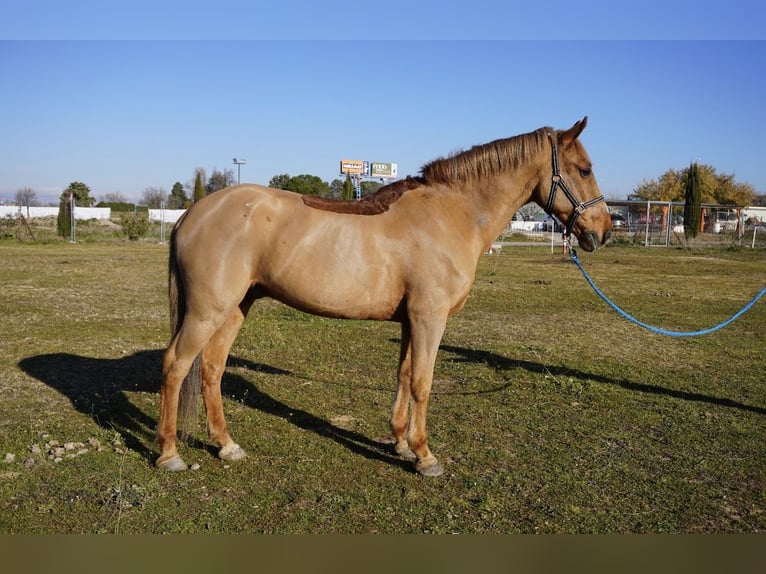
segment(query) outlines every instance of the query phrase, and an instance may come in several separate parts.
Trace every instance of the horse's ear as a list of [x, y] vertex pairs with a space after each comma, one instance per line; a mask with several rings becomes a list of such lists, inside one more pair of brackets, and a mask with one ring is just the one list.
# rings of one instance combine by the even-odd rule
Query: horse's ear
[[559, 136], [559, 140], [563, 146], [576, 140], [585, 128], [587, 124], [588, 118], [586, 115], [583, 119], [575, 123], [572, 127], [565, 131], [560, 132]]

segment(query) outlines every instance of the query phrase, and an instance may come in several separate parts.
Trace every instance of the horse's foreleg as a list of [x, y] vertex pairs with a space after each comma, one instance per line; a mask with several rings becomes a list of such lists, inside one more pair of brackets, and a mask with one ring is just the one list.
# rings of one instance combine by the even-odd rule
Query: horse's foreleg
[[410, 448], [416, 457], [415, 469], [424, 476], [440, 476], [443, 472], [443, 467], [429, 449], [426, 428], [426, 420], [427, 408], [432, 384], [434, 367], [439, 344], [446, 325], [446, 317], [433, 316], [411, 319], [412, 338], [411, 343], [411, 412], [407, 440]]
[[398, 387], [389, 422], [391, 431], [395, 440], [394, 452], [408, 460], [415, 461], [416, 457], [408, 445], [407, 436], [412, 377], [411, 362], [411, 334], [408, 322], [404, 320], [401, 331], [401, 342], [398, 373]]
[[246, 453], [231, 437], [228, 431], [223, 409], [221, 390], [221, 380], [224, 372], [229, 351], [240, 329], [250, 304], [240, 308], [235, 309], [210, 340], [203, 350], [202, 357], [202, 391], [206, 411], [208, 435], [213, 442], [219, 446], [219, 457], [226, 461], [234, 461], [245, 457]]

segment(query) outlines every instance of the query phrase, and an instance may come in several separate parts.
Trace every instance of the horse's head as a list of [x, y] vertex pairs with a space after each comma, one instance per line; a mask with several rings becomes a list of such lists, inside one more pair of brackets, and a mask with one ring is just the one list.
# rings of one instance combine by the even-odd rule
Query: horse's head
[[550, 178], [543, 177], [537, 191], [538, 200], [548, 213], [559, 219], [566, 227], [567, 236], [573, 233], [577, 237], [580, 247], [590, 252], [605, 244], [611, 233], [611, 217], [592, 171], [590, 159], [578, 138], [587, 124], [587, 116], [567, 130], [546, 131], [550, 142], [551, 160], [544, 173], [551, 173]]

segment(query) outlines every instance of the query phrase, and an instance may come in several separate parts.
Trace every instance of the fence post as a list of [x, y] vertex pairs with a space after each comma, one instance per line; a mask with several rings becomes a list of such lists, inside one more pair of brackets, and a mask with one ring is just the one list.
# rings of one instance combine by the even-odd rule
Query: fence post
[[645, 224], [645, 247], [649, 247], [649, 225], [650, 217], [651, 201], [647, 201], [646, 217]]
[[76, 221], [75, 212], [76, 202], [73, 193], [70, 193], [70, 215], [71, 219], [70, 234], [70, 243], [76, 243]]

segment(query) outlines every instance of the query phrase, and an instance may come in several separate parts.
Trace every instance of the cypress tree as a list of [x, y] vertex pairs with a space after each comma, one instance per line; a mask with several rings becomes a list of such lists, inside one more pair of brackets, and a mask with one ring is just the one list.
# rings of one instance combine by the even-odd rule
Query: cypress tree
[[66, 190], [61, 194], [60, 199], [59, 212], [57, 222], [57, 230], [59, 235], [64, 238], [70, 237], [72, 229], [72, 211], [73, 205], [72, 200], [74, 200], [76, 206], [89, 207], [94, 203], [94, 199], [90, 195], [90, 188], [85, 184], [81, 182], [71, 182]]
[[61, 194], [57, 222], [57, 231], [59, 236], [65, 239], [69, 239], [71, 235], [71, 213], [72, 203], [69, 192], [67, 190]]
[[201, 170], [197, 170], [194, 187], [193, 198], [194, 204], [201, 199], [206, 195], [206, 191], [203, 179]]
[[346, 174], [346, 179], [343, 184], [342, 191], [341, 199], [346, 200], [350, 200], [354, 199], [354, 188], [353, 184], [351, 180], [350, 174]]
[[700, 226], [701, 208], [701, 190], [698, 166], [696, 163], [692, 163], [689, 168], [687, 176], [685, 191], [684, 220], [684, 229], [687, 239], [695, 238], [698, 234]]

